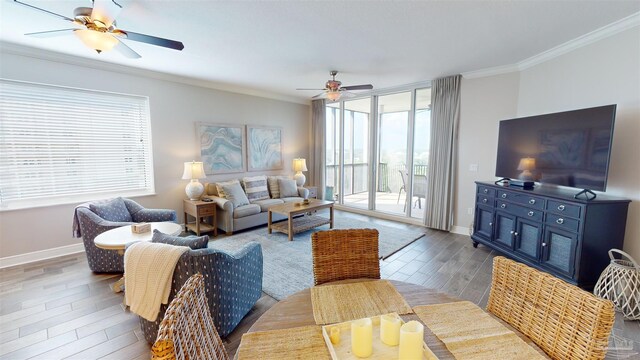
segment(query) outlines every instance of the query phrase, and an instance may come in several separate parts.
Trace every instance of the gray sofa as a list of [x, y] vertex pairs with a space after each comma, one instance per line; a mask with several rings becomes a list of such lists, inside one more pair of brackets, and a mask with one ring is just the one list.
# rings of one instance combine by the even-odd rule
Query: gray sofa
[[[268, 221], [268, 215], [267, 210], [270, 206], [287, 202], [299, 202], [307, 198], [309, 194], [309, 190], [303, 187], [298, 187], [298, 197], [272, 198], [256, 201], [248, 205], [240, 206], [234, 209], [233, 204], [228, 200], [218, 196], [217, 188], [215, 183], [205, 183], [205, 194], [203, 197], [213, 200], [217, 205], [217, 224], [218, 228], [226, 232], [230, 236], [233, 232], [261, 225], [266, 225]], [[272, 220], [273, 222], [285, 219], [287, 217], [274, 213]], [[240, 183], [242, 184], [241, 178]]]

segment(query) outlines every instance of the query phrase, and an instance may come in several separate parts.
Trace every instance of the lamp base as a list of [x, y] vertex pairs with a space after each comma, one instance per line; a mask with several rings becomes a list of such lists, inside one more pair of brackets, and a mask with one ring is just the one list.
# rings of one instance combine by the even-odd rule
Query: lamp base
[[298, 171], [294, 176], [294, 180], [295, 180], [298, 187], [302, 187], [304, 184], [306, 180], [306, 178], [304, 174], [300, 171]]
[[204, 185], [200, 183], [197, 179], [193, 179], [189, 182], [185, 188], [185, 190], [187, 197], [191, 200], [199, 200], [202, 195], [204, 192]]

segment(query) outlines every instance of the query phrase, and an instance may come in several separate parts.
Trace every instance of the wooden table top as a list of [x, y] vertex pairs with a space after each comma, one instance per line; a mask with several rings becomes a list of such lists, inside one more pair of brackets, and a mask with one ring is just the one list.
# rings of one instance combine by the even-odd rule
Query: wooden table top
[[[263, 314], [248, 331], [248, 333], [297, 327], [315, 325], [311, 300], [310, 289], [305, 289], [290, 296], [277, 303]], [[390, 280], [411, 307], [422, 305], [428, 305], [461, 301], [463, 300], [419, 285], [394, 280]], [[455, 359], [441, 341], [425, 326], [425, 342], [439, 359]], [[489, 314], [506, 326], [539, 352], [546, 357], [545, 353], [540, 349], [528, 338], [500, 319]], [[415, 314], [401, 315], [405, 322], [413, 320], [421, 321]], [[327, 285], [372, 280], [366, 279], [347, 280], [324, 284]]]
[[333, 207], [334, 203], [333, 201], [329, 201], [313, 199], [309, 199], [309, 204], [305, 205], [297, 202], [288, 202], [281, 204], [273, 205], [269, 207], [269, 211], [285, 215], [301, 213]]

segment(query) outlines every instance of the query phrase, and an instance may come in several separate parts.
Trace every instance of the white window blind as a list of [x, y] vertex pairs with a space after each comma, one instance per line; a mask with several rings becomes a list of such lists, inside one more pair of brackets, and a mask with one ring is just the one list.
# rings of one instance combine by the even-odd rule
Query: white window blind
[[0, 208], [18, 208], [42, 201], [49, 204], [85, 200], [91, 195], [96, 197], [141, 195], [154, 193], [154, 188], [148, 98], [144, 97], [22, 82], [0, 79]]

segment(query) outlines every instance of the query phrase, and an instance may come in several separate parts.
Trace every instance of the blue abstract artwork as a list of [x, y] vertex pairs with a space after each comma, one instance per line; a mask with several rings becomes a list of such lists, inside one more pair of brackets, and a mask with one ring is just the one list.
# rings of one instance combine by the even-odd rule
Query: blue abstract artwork
[[248, 171], [271, 170], [279, 170], [283, 169], [282, 147], [282, 129], [278, 127], [269, 127], [247, 126], [248, 152]]
[[203, 123], [198, 123], [198, 135], [200, 143], [201, 158], [206, 175], [225, 173], [236, 173], [245, 171], [244, 130], [244, 126], [240, 125], [223, 125]]

